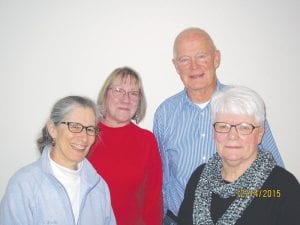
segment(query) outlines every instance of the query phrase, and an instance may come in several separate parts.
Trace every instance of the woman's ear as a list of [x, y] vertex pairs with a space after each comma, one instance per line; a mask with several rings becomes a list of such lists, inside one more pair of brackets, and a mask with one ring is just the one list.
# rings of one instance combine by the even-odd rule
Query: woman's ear
[[258, 128], [258, 133], [259, 131], [258, 136], [258, 144], [260, 144], [262, 140], [265, 130], [266, 129], [262, 126]]
[[52, 120], [48, 120], [47, 125], [48, 132], [52, 138], [52, 139], [56, 139], [57, 135], [57, 129], [55, 125]]

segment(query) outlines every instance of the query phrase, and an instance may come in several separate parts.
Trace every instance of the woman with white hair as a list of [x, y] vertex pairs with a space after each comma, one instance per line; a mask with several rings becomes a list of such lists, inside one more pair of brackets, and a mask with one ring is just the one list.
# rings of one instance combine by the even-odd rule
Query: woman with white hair
[[191, 176], [185, 190], [185, 195], [179, 211], [179, 225], [202, 225], [223, 224], [252, 225], [299, 224], [300, 216], [300, 187], [298, 181], [290, 172], [276, 165], [271, 153], [258, 148], [264, 134], [265, 110], [265, 104], [259, 95], [254, 91], [242, 86], [229, 86], [214, 95], [211, 101], [212, 121], [214, 129], [214, 137], [217, 149], [217, 153], [205, 164], [198, 167]]

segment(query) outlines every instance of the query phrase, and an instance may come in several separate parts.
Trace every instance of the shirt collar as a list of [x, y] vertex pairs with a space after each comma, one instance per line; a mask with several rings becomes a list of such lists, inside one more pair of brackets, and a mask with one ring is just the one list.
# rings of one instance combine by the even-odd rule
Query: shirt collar
[[[186, 89], [184, 89], [183, 92], [183, 102], [186, 106], [191, 107], [195, 107], [200, 109], [199, 105], [198, 107], [197, 104], [193, 103], [188, 96], [187, 93]], [[220, 90], [226, 85], [221, 84], [219, 80], [217, 78], [217, 83], [215, 92]], [[205, 108], [209, 105], [208, 103], [207, 106]]]

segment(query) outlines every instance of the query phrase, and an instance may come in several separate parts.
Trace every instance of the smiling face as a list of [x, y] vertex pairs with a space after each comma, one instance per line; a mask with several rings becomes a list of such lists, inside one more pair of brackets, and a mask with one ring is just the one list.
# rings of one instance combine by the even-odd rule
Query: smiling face
[[[139, 88], [137, 83], [135, 79], [130, 76], [127, 76], [123, 78], [119, 75], [112, 83], [107, 91], [106, 99], [105, 112], [105, 118], [103, 122], [107, 125], [113, 127], [121, 127], [129, 124], [131, 120], [134, 116], [137, 110], [140, 98], [132, 98], [128, 92], [139, 92]], [[114, 93], [115, 88], [125, 91], [124, 95]]]
[[219, 51], [215, 49], [212, 42], [206, 33], [199, 32], [193, 31], [187, 31], [177, 37], [174, 47], [175, 58], [173, 59], [173, 63], [190, 97], [193, 101], [193, 94], [201, 91], [208, 92], [209, 96], [214, 92], [216, 84], [216, 76], [215, 72], [219, 65], [220, 61], [220, 55]]
[[[55, 126], [53, 122], [49, 121], [47, 124], [48, 131], [51, 136], [55, 141], [55, 144], [51, 152], [51, 158], [58, 164], [70, 169], [77, 169], [78, 163], [82, 161], [88, 153], [91, 147], [95, 140], [95, 136], [91, 136], [87, 135], [85, 128], [79, 133], [72, 133], [68, 128], [67, 124], [59, 124]], [[76, 106], [65, 116], [64, 121], [69, 122], [74, 122], [82, 124], [84, 126], [96, 126], [96, 119], [94, 111], [90, 108], [86, 107]]]
[[[214, 130], [214, 135], [218, 152], [223, 161], [223, 165], [227, 166], [231, 166], [235, 167], [240, 165], [241, 168], [248, 168], [256, 158], [258, 149], [258, 146], [260, 143], [265, 129], [261, 126], [254, 129], [251, 134], [247, 135], [242, 135], [238, 134], [235, 128], [231, 127], [230, 133], [218, 133]], [[217, 114], [216, 117], [215, 122], [224, 122], [233, 125], [244, 123], [253, 124], [251, 125], [258, 126], [255, 122], [254, 116], [241, 115], [229, 114]]]

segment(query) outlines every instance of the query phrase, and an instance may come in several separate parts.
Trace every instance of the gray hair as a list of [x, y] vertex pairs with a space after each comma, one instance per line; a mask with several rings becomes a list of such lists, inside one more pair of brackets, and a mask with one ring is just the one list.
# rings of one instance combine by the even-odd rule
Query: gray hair
[[233, 85], [231, 86], [227, 86], [222, 89], [214, 94], [211, 100], [211, 111], [212, 121], [214, 124], [217, 114], [221, 113], [222, 114], [226, 113], [233, 114], [241, 115], [254, 116], [255, 120], [258, 125], [263, 125], [266, 115], [265, 104], [262, 98], [254, 91], [246, 87], [242, 86]]
[[[64, 120], [65, 116], [68, 114], [77, 107], [81, 107], [88, 108], [92, 109], [95, 115], [96, 119], [96, 124], [98, 123], [100, 116], [99, 111], [97, 106], [93, 101], [86, 97], [78, 96], [67, 96], [57, 101], [54, 105], [51, 111], [49, 119], [55, 124], [53, 125], [57, 125]], [[40, 137], [36, 141], [39, 151], [42, 152], [45, 146], [52, 144], [54, 140], [53, 139], [49, 133], [47, 128], [47, 124], [46, 123], [42, 130]]]
[[129, 78], [134, 79], [138, 86], [140, 93], [140, 97], [137, 109], [134, 116], [130, 119], [137, 121], [135, 122], [138, 123], [145, 117], [146, 109], [147, 105], [141, 78], [140, 77], [138, 73], [131, 68], [127, 67], [121, 67], [116, 69], [107, 77], [107, 78], [102, 87], [99, 93], [97, 103], [100, 107], [102, 115], [103, 116], [105, 117], [106, 111], [105, 107], [106, 103], [106, 99], [108, 91], [112, 83], [118, 78], [125, 79]]

